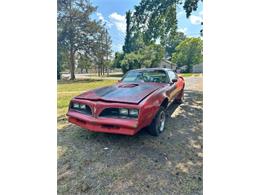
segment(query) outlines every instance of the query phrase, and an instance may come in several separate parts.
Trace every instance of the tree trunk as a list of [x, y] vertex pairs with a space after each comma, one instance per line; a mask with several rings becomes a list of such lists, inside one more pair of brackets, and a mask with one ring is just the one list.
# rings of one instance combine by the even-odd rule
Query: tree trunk
[[70, 80], [75, 80], [75, 63], [74, 54], [71, 50], [70, 52], [70, 72], [71, 76]]
[[97, 69], [98, 73], [98, 76], [100, 76], [100, 66], [99, 64]]

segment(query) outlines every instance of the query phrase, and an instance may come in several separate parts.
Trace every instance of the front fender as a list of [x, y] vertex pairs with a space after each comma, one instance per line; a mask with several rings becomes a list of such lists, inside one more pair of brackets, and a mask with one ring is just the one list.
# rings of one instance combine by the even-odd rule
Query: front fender
[[139, 122], [142, 124], [142, 127], [146, 127], [146, 126], [150, 125], [153, 119], [160, 108], [161, 105], [165, 99], [169, 99], [168, 98], [163, 88], [161, 89], [156, 91], [150, 95], [141, 103], [140, 118]]

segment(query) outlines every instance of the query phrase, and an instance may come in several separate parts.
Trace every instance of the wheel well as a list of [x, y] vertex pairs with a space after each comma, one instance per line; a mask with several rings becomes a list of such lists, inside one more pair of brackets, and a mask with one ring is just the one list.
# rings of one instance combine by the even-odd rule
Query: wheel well
[[168, 99], [166, 97], [161, 104], [161, 106], [165, 108], [166, 109], [168, 105]]

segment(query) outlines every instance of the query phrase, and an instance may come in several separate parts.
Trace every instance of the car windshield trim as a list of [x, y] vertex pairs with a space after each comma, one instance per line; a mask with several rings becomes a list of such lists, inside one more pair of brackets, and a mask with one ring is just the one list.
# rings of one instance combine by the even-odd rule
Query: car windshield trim
[[123, 77], [121, 81], [124, 82], [148, 82], [163, 83], [167, 83], [169, 82], [169, 78], [167, 72], [163, 70], [146, 70], [140, 71], [134, 70], [136, 71], [130, 71]]

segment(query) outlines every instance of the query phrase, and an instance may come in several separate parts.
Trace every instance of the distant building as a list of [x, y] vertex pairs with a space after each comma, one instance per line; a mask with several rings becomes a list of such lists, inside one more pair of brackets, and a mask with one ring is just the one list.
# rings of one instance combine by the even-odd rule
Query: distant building
[[177, 68], [176, 72], [179, 73], [183, 73], [187, 72], [188, 68], [188, 65], [184, 65], [182, 66]]
[[193, 73], [202, 73], [203, 71], [203, 63], [201, 63], [199, 64], [193, 65], [192, 70]]
[[159, 64], [159, 67], [162, 68], [167, 68], [171, 69], [176, 70], [177, 65], [173, 63], [166, 59], [162, 59]]

